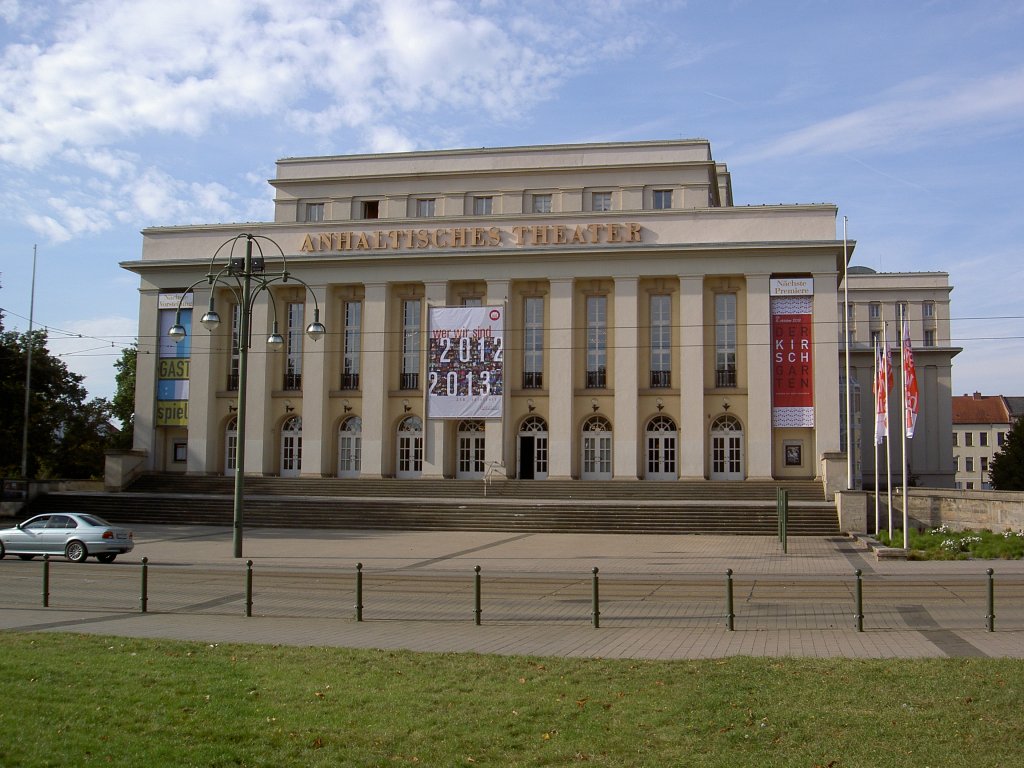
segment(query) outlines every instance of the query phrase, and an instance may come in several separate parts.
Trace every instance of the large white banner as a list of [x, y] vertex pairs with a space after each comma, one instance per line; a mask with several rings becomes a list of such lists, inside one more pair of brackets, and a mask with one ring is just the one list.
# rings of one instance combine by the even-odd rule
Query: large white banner
[[501, 418], [503, 411], [503, 345], [504, 307], [433, 307], [429, 309], [428, 320], [429, 349], [427, 363], [427, 418]]

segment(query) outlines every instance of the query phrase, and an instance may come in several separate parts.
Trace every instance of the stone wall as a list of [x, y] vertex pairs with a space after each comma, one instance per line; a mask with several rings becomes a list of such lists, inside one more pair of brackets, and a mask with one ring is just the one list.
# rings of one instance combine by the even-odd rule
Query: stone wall
[[[909, 490], [910, 506], [909, 510], [912, 524], [920, 528], [933, 528], [945, 525], [954, 530], [973, 529], [988, 529], [999, 533], [1008, 529], [1018, 531], [1024, 529], [1024, 492], [932, 489], [913, 488]], [[894, 508], [902, 509], [901, 499], [894, 497]]]

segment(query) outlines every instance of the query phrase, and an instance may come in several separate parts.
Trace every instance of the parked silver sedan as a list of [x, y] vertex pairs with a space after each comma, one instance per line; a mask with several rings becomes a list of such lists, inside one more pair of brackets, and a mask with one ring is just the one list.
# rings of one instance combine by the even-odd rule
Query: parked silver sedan
[[100, 562], [107, 563], [113, 562], [117, 555], [131, 551], [134, 546], [132, 531], [112, 525], [98, 516], [90, 514], [62, 512], [38, 515], [14, 527], [0, 530], [0, 560], [8, 553], [26, 560], [46, 554], [63, 555], [71, 562], [83, 562], [88, 556], [95, 556]]

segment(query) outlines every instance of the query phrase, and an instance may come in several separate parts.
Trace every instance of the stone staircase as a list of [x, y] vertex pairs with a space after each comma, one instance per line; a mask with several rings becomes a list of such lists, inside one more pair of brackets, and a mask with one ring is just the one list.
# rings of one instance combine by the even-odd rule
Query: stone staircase
[[[245, 526], [401, 530], [457, 530], [538, 532], [774, 535], [777, 531], [776, 488], [789, 490], [789, 535], [826, 536], [839, 534], [835, 506], [824, 499], [822, 487], [813, 481], [677, 482], [615, 481], [602, 482], [493, 480], [483, 481], [428, 479], [420, 480], [307, 478], [253, 478], [245, 481]], [[233, 478], [149, 474], [141, 476], [128, 490], [118, 493], [53, 493], [35, 500], [28, 512], [71, 511], [91, 512], [119, 524], [180, 524], [231, 526]]]

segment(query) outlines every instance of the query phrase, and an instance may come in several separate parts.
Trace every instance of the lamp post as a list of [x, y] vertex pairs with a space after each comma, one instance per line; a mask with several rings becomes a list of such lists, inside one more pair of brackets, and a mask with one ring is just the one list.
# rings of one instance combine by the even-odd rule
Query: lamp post
[[[220, 318], [215, 308], [214, 292], [217, 286], [226, 287], [233, 293], [240, 307], [237, 355], [239, 363], [236, 413], [237, 423], [237, 443], [233, 497], [233, 557], [242, 558], [244, 510], [244, 462], [245, 458], [248, 351], [251, 345], [250, 324], [254, 303], [261, 293], [266, 292], [274, 312], [273, 330], [266, 340], [267, 346], [275, 350], [284, 346], [284, 339], [279, 332], [275, 303], [269, 287], [275, 283], [285, 283], [291, 280], [302, 284], [314, 299], [314, 320], [306, 328], [306, 334], [315, 342], [327, 332], [320, 320], [318, 302], [309, 285], [288, 273], [285, 254], [276, 242], [265, 236], [243, 233], [222, 243], [212, 256], [206, 276], [197, 281], [182, 294], [173, 326], [168, 333], [176, 343], [186, 338], [187, 332], [181, 322], [181, 304], [185, 296], [204, 281], [210, 285], [209, 307], [199, 321], [209, 331], [214, 331], [220, 324]], [[282, 263], [280, 271], [267, 272], [262, 243], [270, 244], [276, 249]], [[243, 239], [246, 245], [244, 258], [234, 257], [235, 248]], [[227, 248], [227, 262], [218, 265], [217, 257]], [[259, 256], [253, 255], [254, 246]]]

